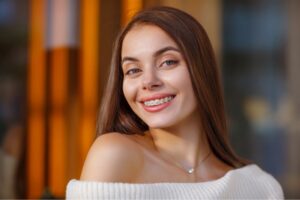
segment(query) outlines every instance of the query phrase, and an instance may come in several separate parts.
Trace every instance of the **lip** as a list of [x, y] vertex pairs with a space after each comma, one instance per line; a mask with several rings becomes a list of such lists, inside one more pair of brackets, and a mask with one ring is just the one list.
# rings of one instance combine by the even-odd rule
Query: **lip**
[[[140, 102], [145, 111], [150, 112], [158, 112], [166, 108], [171, 105], [176, 96], [177, 95], [171, 94], [157, 94], [150, 97], [144, 98], [142, 98]], [[174, 98], [170, 101], [159, 105], [153, 106], [147, 106], [143, 103], [146, 101], [154, 100], [155, 99], [159, 99], [167, 97], [168, 97], [171, 96]]]

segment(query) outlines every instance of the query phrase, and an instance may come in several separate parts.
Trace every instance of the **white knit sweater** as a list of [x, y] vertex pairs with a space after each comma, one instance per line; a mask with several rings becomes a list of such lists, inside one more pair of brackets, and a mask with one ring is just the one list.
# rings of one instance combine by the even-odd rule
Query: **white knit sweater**
[[163, 199], [246, 199], [284, 199], [282, 189], [278, 182], [273, 177], [262, 170], [256, 165], [249, 165], [244, 167], [230, 171], [219, 179], [207, 182], [191, 183], [146, 183], [142, 184], [122, 183], [113, 183], [95, 182], [72, 180], [68, 183], [66, 194], [66, 199], [91, 199], [126, 200]]

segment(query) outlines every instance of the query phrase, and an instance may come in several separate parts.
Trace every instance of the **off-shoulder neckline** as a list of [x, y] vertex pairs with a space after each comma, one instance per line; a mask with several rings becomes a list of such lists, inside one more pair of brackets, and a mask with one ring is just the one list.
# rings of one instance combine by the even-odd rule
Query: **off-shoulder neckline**
[[85, 184], [83, 183], [90, 184], [109, 184], [128, 185], [140, 185], [144, 186], [151, 185], [184, 185], [203, 184], [207, 184], [219, 182], [235, 173], [239, 173], [243, 171], [256, 170], [260, 168], [255, 164], [249, 164], [238, 168], [237, 168], [230, 170], [224, 174], [225, 175], [221, 177], [213, 180], [200, 182], [160, 182], [142, 183], [137, 183], [119, 182], [107, 182], [93, 181], [85, 180], [71, 179], [70, 182], [75, 183], [80, 183]]

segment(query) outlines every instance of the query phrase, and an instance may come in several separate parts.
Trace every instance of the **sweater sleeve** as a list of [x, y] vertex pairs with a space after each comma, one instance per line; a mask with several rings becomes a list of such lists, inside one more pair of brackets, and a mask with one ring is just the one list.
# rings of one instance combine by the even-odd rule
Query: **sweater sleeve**
[[[277, 180], [271, 175], [265, 172], [260, 172], [262, 173], [255, 173], [256, 176], [253, 175], [258, 183], [259, 181], [258, 188], [260, 188], [264, 191], [268, 191], [266, 198], [271, 199], [284, 199], [284, 194], [281, 186]], [[261, 170], [259, 167], [258, 170]], [[260, 174], [260, 176], [256, 175], [259, 174]]]

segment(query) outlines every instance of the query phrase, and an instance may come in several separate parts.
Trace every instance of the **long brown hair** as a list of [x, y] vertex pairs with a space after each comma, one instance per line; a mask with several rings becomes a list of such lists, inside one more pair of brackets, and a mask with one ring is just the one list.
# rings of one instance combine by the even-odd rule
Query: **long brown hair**
[[97, 135], [109, 132], [119, 132], [127, 134], [142, 134], [150, 128], [132, 111], [125, 98], [122, 89], [123, 75], [121, 67], [121, 52], [123, 40], [126, 35], [134, 26], [142, 24], [150, 24], [158, 26], [168, 34], [177, 44], [183, 54], [190, 72], [194, 92], [198, 102], [198, 107], [201, 114], [201, 123], [203, 128], [203, 132], [206, 136], [213, 152], [219, 159], [233, 167], [243, 166], [243, 162], [234, 153], [230, 147], [228, 140], [228, 130], [227, 130], [223, 95], [220, 82], [220, 77], [212, 47], [208, 37], [203, 27], [190, 15], [178, 9], [167, 7], [158, 7], [138, 12], [119, 35], [116, 40], [113, 53], [110, 73], [103, 97], [98, 120]]

